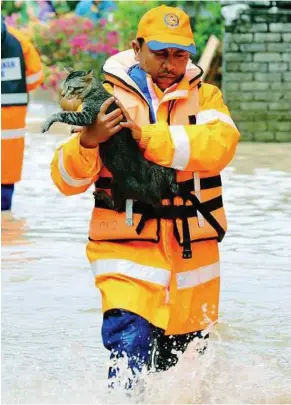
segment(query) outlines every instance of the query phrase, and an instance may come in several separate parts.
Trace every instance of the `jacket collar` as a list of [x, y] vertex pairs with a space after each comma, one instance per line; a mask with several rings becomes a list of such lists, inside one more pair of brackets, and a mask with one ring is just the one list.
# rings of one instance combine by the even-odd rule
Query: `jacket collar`
[[[122, 87], [133, 90], [133, 91], [138, 93], [142, 98], [146, 100], [145, 96], [143, 94], [140, 89], [134, 81], [129, 77], [128, 73], [129, 69], [137, 63], [134, 57], [134, 51], [131, 49], [119, 53], [115, 55], [110, 57], [105, 63], [103, 67], [103, 72], [106, 79]], [[201, 77], [203, 73], [202, 68], [196, 65], [189, 60], [189, 61], [186, 67], [186, 72], [184, 77], [178, 85], [176, 90], [171, 94], [172, 96], [175, 92], [178, 98], [180, 94], [184, 94], [185, 87], [192, 88], [196, 86], [201, 81]], [[180, 90], [183, 93], [179, 93]]]

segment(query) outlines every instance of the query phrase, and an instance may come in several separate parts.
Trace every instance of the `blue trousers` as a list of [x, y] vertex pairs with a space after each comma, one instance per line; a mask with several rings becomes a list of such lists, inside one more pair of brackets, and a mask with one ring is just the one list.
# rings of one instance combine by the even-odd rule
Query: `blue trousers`
[[[172, 349], [183, 353], [186, 349], [189, 343], [195, 338], [207, 339], [208, 335], [202, 336], [202, 331], [194, 332], [181, 335], [174, 335], [166, 336], [163, 329], [156, 327], [140, 316], [125, 310], [119, 309], [113, 309], [104, 313], [102, 329], [102, 336], [104, 347], [111, 352], [111, 360], [117, 359], [126, 356], [128, 361], [128, 367], [132, 372], [133, 378], [145, 366], [148, 370], [159, 371], [164, 371], [175, 365], [178, 361], [178, 354], [172, 353]], [[109, 368], [108, 378], [118, 377], [119, 369], [113, 366]], [[200, 352], [202, 354], [207, 346], [202, 345]], [[131, 387], [130, 381], [127, 388]]]
[[11, 209], [13, 193], [14, 193], [14, 184], [1, 184], [1, 211], [8, 210], [10, 210]]

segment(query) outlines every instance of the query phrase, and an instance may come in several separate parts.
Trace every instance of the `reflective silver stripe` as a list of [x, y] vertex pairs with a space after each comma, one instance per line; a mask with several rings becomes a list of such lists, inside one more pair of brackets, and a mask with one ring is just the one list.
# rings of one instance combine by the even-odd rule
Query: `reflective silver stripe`
[[42, 78], [42, 71], [39, 71], [39, 72], [26, 76], [26, 80], [27, 84], [32, 84], [38, 81]]
[[70, 176], [66, 170], [64, 166], [63, 151], [63, 147], [59, 152], [59, 156], [58, 167], [63, 180], [69, 185], [75, 187], [79, 187], [90, 184], [92, 180], [92, 178], [78, 179], [76, 179]]
[[25, 128], [21, 128], [23, 129], [17, 129], [5, 130], [1, 130], [1, 139], [14, 139], [23, 138], [25, 135]]
[[216, 119], [217, 119], [226, 123], [232, 126], [237, 129], [236, 125], [235, 124], [230, 116], [214, 109], [209, 109], [211, 110], [200, 111], [202, 112], [197, 113], [196, 120], [196, 125], [200, 125], [205, 124]]
[[177, 126], [171, 126], [169, 127], [172, 140], [175, 148], [174, 155], [171, 167], [179, 170], [183, 170], [187, 165], [189, 161], [190, 157], [190, 143], [188, 135], [183, 125], [179, 125]]
[[126, 211], [125, 209], [126, 217], [126, 224], [129, 226], [134, 226], [133, 219], [133, 200], [131, 199], [126, 199]]
[[13, 93], [11, 94], [1, 94], [1, 104], [12, 105], [19, 103], [27, 103], [28, 101], [28, 97], [27, 93]]
[[220, 266], [219, 261], [210, 265], [202, 267], [192, 270], [180, 273], [177, 274], [177, 288], [182, 289], [194, 287], [203, 284], [220, 276]]
[[[200, 180], [200, 176], [198, 172], [194, 172], [194, 186], [195, 194], [198, 200], [201, 201], [201, 193]], [[205, 224], [203, 215], [198, 211], [197, 212], [198, 227], [203, 227], [204, 225]]]
[[148, 282], [164, 286], [165, 287], [169, 286], [171, 274], [170, 270], [143, 265], [133, 262], [129, 260], [119, 259], [102, 259], [94, 261], [91, 265], [94, 277], [108, 274], [121, 274], [129, 277]]

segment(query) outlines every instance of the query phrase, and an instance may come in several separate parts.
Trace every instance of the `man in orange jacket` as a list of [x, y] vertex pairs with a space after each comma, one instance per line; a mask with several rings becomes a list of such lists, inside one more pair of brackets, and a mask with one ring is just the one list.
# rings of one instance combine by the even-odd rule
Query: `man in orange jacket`
[[[218, 242], [222, 239], [227, 228], [222, 199], [221, 171], [233, 158], [239, 137], [239, 133], [223, 100], [220, 90], [215, 86], [201, 82], [202, 68], [190, 62], [189, 55], [195, 53], [195, 44], [188, 16], [179, 8], [160, 6], [149, 11], [141, 18], [136, 38], [132, 43], [132, 50], [124, 51], [108, 59], [103, 67], [106, 80], [104, 87], [116, 97], [119, 108], [106, 115], [106, 111], [113, 99], [105, 100], [94, 125], [85, 127], [58, 148], [51, 164], [53, 181], [63, 194], [70, 195], [84, 192], [94, 183], [96, 189], [110, 194], [111, 174], [104, 166], [99, 156], [99, 144], [113, 136], [123, 127], [130, 128], [145, 158], [161, 166], [175, 168], [180, 192], [179, 196], [166, 195], [159, 213], [152, 207], [139, 201], [126, 201], [124, 212], [118, 213], [96, 200], [91, 217], [87, 255], [92, 267], [96, 286], [101, 290], [103, 315], [102, 338], [113, 359], [126, 355], [134, 379], [137, 371], [144, 366], [163, 371], [176, 364], [178, 359], [173, 349], [183, 352], [190, 341], [196, 338], [201, 344], [208, 335], [209, 327], [217, 322], [218, 314], [220, 280]], [[118, 366], [109, 369], [109, 378], [118, 376]], [[124, 115], [127, 122], [121, 122]]]
[[1, 22], [1, 129], [1, 210], [11, 210], [12, 198], [14, 190], [14, 184], [20, 180], [22, 170], [24, 150], [25, 123], [28, 101], [28, 92], [37, 88], [43, 82], [43, 73], [39, 54], [27, 38], [22, 33], [11, 27], [7, 27], [2, 17]]

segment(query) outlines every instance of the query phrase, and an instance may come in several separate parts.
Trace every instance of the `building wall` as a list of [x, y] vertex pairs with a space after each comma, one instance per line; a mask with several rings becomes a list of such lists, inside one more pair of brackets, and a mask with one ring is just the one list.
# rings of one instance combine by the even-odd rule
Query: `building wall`
[[[263, 7], [243, 7], [234, 19], [230, 20], [226, 18], [225, 32], [223, 46], [222, 87], [225, 99], [231, 111], [233, 118], [241, 132], [241, 139], [247, 141], [285, 142], [291, 140], [291, 9], [268, 6]], [[232, 11], [226, 6], [223, 11], [225, 17]], [[264, 2], [268, 3], [282, 3], [280, 2]]]

